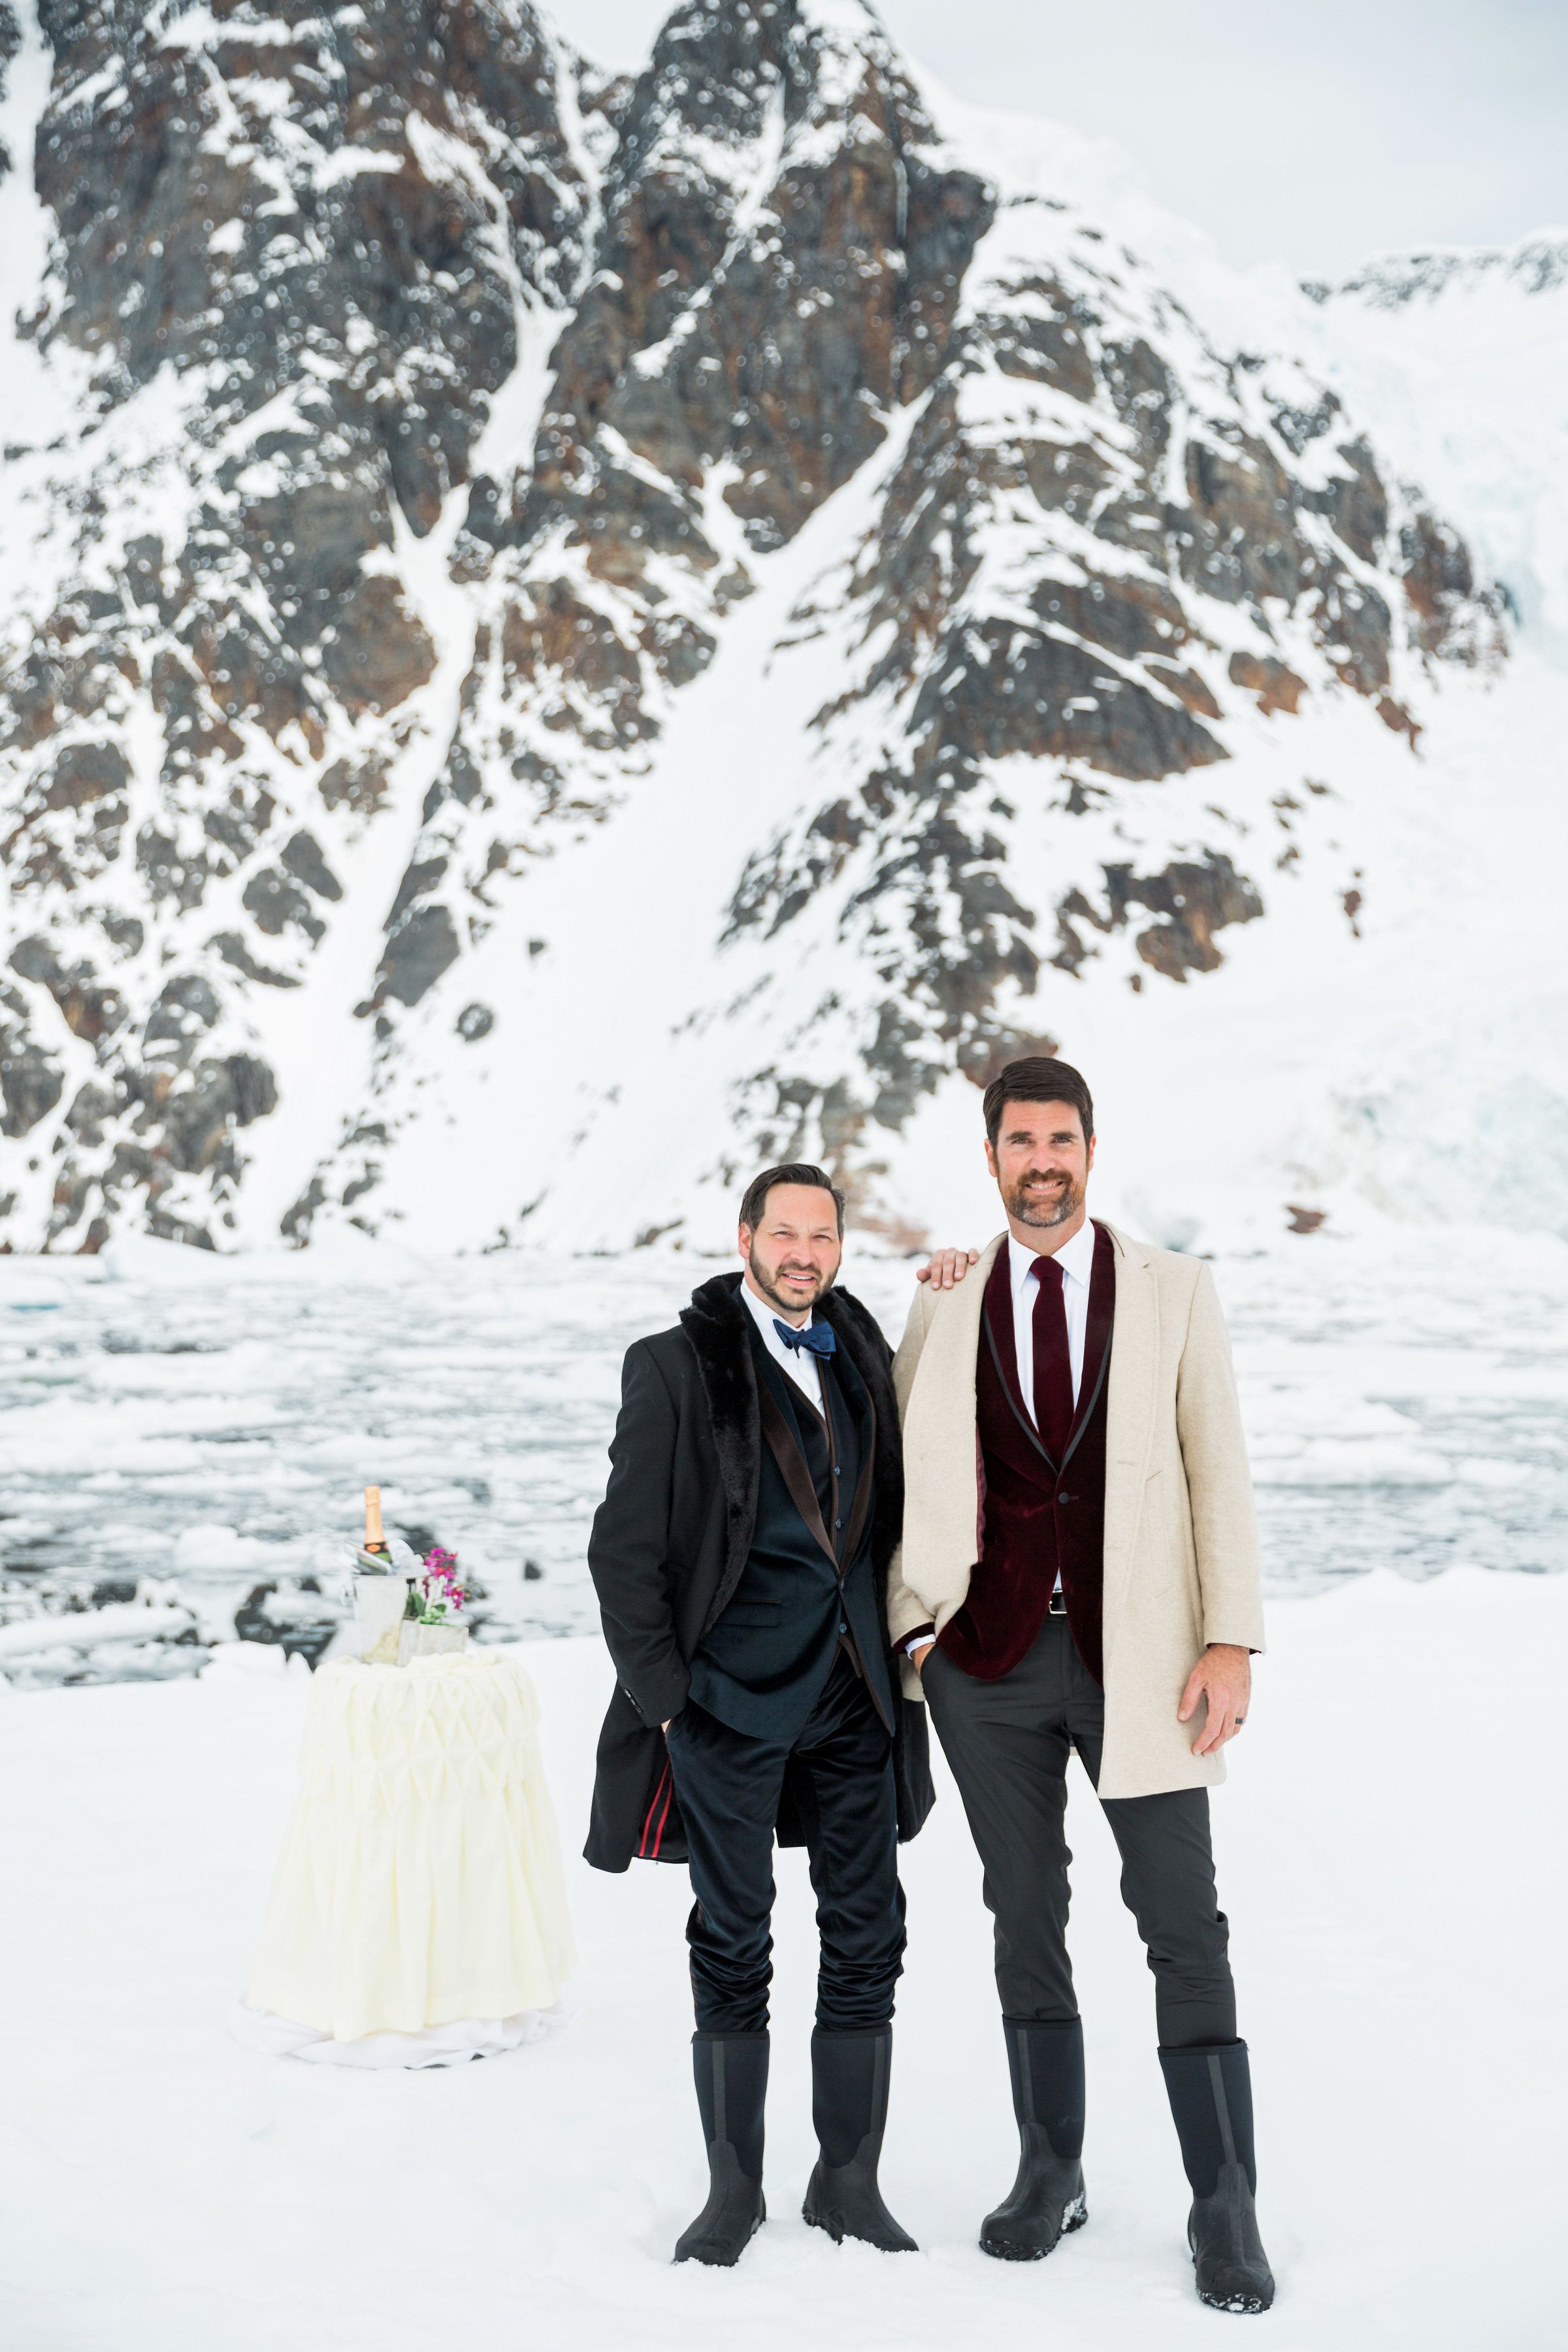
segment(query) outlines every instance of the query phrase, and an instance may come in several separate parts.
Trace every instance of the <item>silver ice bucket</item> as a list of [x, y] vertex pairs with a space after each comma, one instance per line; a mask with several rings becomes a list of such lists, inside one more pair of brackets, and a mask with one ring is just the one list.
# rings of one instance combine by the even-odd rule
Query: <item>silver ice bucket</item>
[[399, 1643], [413, 1579], [405, 1572], [356, 1574], [353, 1579], [353, 1601], [361, 1660], [366, 1664], [395, 1664], [400, 1663]]

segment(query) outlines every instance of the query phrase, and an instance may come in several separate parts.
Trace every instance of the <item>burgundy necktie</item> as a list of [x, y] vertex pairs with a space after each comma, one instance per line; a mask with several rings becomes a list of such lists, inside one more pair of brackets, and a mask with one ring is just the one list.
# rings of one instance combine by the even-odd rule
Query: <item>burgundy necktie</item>
[[1036, 1257], [1032, 1268], [1038, 1284], [1033, 1312], [1034, 1392], [1035, 1420], [1042, 1443], [1059, 1470], [1071, 1433], [1075, 1409], [1062, 1270], [1055, 1256], [1042, 1255]]

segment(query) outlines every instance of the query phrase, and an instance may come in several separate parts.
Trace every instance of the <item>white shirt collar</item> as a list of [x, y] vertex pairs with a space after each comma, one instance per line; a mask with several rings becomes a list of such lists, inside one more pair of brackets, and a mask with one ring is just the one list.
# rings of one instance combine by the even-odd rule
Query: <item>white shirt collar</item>
[[[785, 1320], [772, 1305], [753, 1291], [742, 1276], [740, 1295], [754, 1318], [763, 1338], [773, 1348], [775, 1353], [784, 1354], [784, 1345], [773, 1327], [774, 1319]], [[799, 1328], [809, 1328], [816, 1318], [812, 1311]]]
[[[1079, 1232], [1054, 1254], [1065, 1275], [1088, 1288], [1091, 1280], [1096, 1234], [1092, 1220], [1087, 1217]], [[1036, 1259], [1041, 1253], [1021, 1243], [1008, 1231], [1011, 1285], [1016, 1297], [1032, 1271]]]

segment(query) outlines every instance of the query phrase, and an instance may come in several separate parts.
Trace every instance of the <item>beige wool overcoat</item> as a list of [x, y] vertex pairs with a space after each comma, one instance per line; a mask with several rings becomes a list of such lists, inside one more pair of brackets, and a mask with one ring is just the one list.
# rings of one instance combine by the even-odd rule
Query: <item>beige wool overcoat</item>
[[[1223, 1780], [1224, 1759], [1192, 1754], [1204, 1710], [1184, 1726], [1176, 1717], [1186, 1678], [1207, 1642], [1263, 1649], [1257, 1524], [1227, 1335], [1212, 1276], [1202, 1260], [1140, 1244], [1106, 1226], [1116, 1251], [1116, 1295], [1108, 1391], [1103, 1604], [1105, 1732], [1099, 1794], [1125, 1799]], [[889, 1570], [889, 1627], [895, 1643], [928, 1621], [942, 1628], [964, 1601], [979, 1550], [980, 1483], [975, 1371], [984, 1289], [1005, 1234], [989, 1244], [963, 1282], [947, 1292], [919, 1285], [893, 1370], [903, 1430], [906, 1494], [902, 1544]], [[905, 1689], [919, 1696], [919, 1678], [906, 1659]]]

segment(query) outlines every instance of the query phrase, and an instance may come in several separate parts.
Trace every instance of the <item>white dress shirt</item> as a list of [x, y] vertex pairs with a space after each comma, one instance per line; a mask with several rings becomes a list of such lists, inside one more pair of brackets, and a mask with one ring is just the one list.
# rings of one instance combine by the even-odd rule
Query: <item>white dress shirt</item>
[[[1062, 1289], [1068, 1341], [1072, 1392], [1076, 1406], [1079, 1392], [1085, 1352], [1090, 1284], [1096, 1239], [1093, 1223], [1087, 1218], [1078, 1233], [1054, 1254], [1063, 1275]], [[1016, 1351], [1020, 1391], [1026, 1410], [1037, 1425], [1034, 1402], [1034, 1308], [1040, 1284], [1033, 1265], [1041, 1253], [1008, 1235]]]
[[[792, 1349], [786, 1347], [773, 1326], [777, 1310], [752, 1290], [743, 1277], [740, 1294], [756, 1323], [767, 1352], [807, 1398], [816, 1411], [826, 1418], [824, 1393], [816, 1358], [808, 1349]], [[810, 1314], [802, 1328], [809, 1328], [816, 1318]]]

